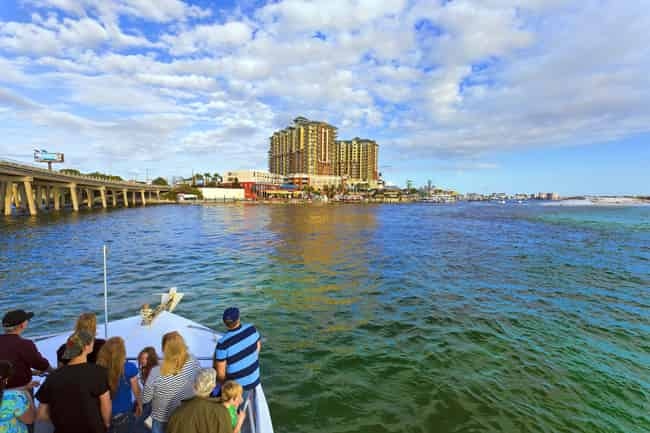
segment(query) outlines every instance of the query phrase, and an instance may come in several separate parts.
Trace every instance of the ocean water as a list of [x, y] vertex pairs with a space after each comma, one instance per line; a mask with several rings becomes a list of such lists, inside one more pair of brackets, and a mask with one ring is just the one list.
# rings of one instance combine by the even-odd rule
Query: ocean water
[[142, 303], [156, 301], [153, 295], [174, 285], [187, 294], [177, 312], [219, 330], [222, 309], [233, 304], [239, 306], [246, 321], [254, 322], [263, 335], [262, 377], [277, 433], [348, 432], [529, 432], [640, 433], [650, 431], [650, 207], [561, 207], [525, 205], [464, 204], [448, 206], [422, 205], [262, 206], [251, 205], [167, 206], [0, 219], [0, 312], [18, 306], [38, 312], [30, 331], [38, 335], [68, 329], [81, 310], [103, 311], [102, 244], [108, 244], [112, 318], [133, 315]]

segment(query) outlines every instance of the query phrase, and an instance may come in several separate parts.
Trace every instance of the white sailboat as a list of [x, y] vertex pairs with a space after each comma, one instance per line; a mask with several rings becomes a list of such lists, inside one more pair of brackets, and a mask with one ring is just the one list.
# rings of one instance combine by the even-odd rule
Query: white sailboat
[[[103, 333], [98, 332], [97, 338], [107, 338], [118, 335], [124, 339], [126, 347], [127, 359], [135, 360], [143, 347], [152, 346], [156, 348], [157, 353], [162, 354], [161, 342], [163, 335], [169, 332], [176, 331], [182, 335], [188, 347], [189, 351], [200, 363], [202, 367], [212, 367], [213, 353], [217, 342], [221, 334], [205, 326], [173, 313], [174, 309], [183, 295], [172, 288], [167, 294], [163, 294], [160, 306], [154, 310], [144, 310], [138, 315], [119, 320], [107, 322]], [[255, 388], [247, 409], [247, 416], [242, 431], [246, 433], [273, 433], [273, 428], [270, 413], [263, 389], [261, 384]], [[65, 332], [60, 334], [34, 338], [33, 340], [41, 353], [46, 357], [53, 366], [57, 365], [57, 349], [65, 343], [71, 332]], [[47, 427], [36, 430], [47, 430]], [[43, 378], [34, 378], [39, 381]]]

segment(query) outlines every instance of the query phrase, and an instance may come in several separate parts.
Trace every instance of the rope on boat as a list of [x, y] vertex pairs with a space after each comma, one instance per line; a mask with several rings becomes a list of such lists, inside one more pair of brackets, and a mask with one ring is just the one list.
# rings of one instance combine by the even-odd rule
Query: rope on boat
[[141, 326], [150, 326], [159, 315], [164, 311], [173, 312], [182, 299], [184, 295], [183, 293], [178, 293], [176, 288], [172, 287], [167, 294], [162, 294], [160, 305], [153, 309], [150, 308], [149, 304], [144, 304], [139, 312], [142, 319]]

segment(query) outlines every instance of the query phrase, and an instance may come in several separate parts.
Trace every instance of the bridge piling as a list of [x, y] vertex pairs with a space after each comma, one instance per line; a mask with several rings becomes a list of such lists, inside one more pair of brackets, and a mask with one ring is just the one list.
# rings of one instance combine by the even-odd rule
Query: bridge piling
[[140, 191], [142, 203], [143, 208], [145, 205], [146, 207], [145, 192], [144, 190], [143, 190]]
[[32, 182], [27, 180], [23, 181], [23, 190], [26, 197], [26, 202], [29, 213], [33, 216], [37, 215], [37, 210], [35, 205], [34, 196], [32, 188]]
[[5, 203], [5, 199], [6, 189], [7, 183], [3, 181], [0, 181], [0, 212], [4, 212]]
[[13, 194], [14, 192], [13, 182], [9, 181], [3, 183], [5, 184], [4, 191], [4, 201], [3, 199], [4, 205], [3, 204], [4, 211], [4, 215], [7, 216], [11, 215], [12, 211]]
[[100, 191], [101, 200], [102, 204], [102, 208], [106, 209], [107, 207], [106, 190], [105, 188], [101, 188]]
[[126, 189], [123, 189], [122, 191], [123, 195], [124, 207], [127, 208], [129, 207], [128, 198], [128, 194]]
[[94, 193], [90, 188], [86, 188], [85, 190], [86, 194], [86, 203], [88, 208], [91, 209], [93, 208], [94, 197]]
[[54, 210], [59, 212], [61, 205], [61, 198], [60, 189], [56, 187], [52, 188]]
[[77, 185], [75, 184], [70, 184], [69, 187], [71, 198], [73, 209], [76, 212], [80, 211], [79, 210], [79, 197], [77, 193]]

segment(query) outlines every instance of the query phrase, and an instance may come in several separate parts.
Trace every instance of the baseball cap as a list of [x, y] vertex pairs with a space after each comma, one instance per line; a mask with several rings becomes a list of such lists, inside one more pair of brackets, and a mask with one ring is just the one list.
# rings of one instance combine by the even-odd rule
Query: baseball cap
[[89, 333], [83, 330], [80, 330], [71, 335], [68, 339], [65, 345], [65, 350], [62, 356], [62, 358], [67, 360], [72, 359], [80, 355], [85, 347], [92, 343], [94, 337]]
[[229, 307], [224, 311], [223, 316], [223, 321], [235, 321], [239, 319], [239, 312], [238, 308], [234, 307]]
[[35, 314], [31, 312], [27, 312], [23, 310], [14, 310], [6, 313], [2, 319], [2, 323], [3, 327], [11, 327], [16, 326], [22, 323], [27, 320], [31, 320]]

